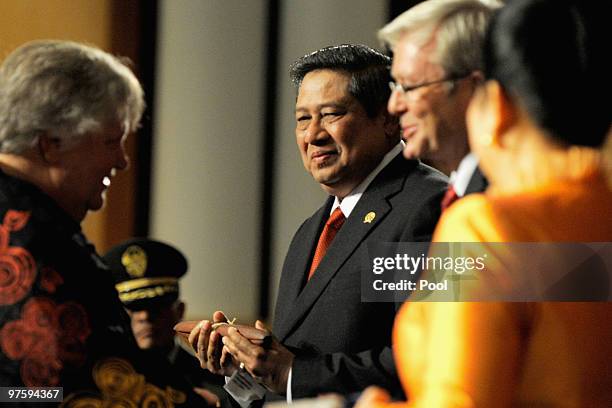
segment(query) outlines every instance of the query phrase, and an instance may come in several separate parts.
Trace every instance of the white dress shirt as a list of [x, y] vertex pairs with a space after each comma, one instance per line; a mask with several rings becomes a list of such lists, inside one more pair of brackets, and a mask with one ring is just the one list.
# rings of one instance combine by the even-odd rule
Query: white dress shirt
[[458, 197], [462, 197], [464, 196], [469, 183], [478, 165], [478, 159], [476, 155], [472, 153], [470, 153], [464, 157], [455, 171], [451, 172], [450, 179], [450, 183], [455, 191]]

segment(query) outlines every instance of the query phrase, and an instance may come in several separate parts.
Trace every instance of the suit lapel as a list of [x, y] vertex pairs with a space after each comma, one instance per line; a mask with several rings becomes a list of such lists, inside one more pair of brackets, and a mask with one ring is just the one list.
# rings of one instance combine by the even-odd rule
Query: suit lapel
[[488, 183], [486, 179], [478, 167], [476, 167], [470, 179], [466, 188], [465, 195], [472, 193], [482, 192], [486, 190]]
[[[401, 166], [405, 166], [407, 162], [400, 156], [395, 159], [375, 178], [361, 198], [340, 230], [333, 241], [310, 281], [306, 284], [293, 303], [285, 303], [287, 312], [283, 313], [284, 317], [275, 328], [276, 334], [282, 342], [300, 320], [307, 313], [342, 266], [354, 253], [358, 247], [377, 226], [381, 223], [392, 208], [387, 199], [401, 190], [405, 179], [406, 172], [401, 170]], [[304, 272], [299, 278], [302, 279], [309, 264], [312, 249], [318, 239], [317, 230], [312, 243], [308, 246], [311, 250], [304, 254], [306, 259], [300, 259], [299, 270]], [[366, 222], [366, 216], [370, 213], [376, 214], [370, 222]], [[328, 213], [330, 206], [325, 206]], [[326, 220], [328, 214], [324, 214]]]
[[292, 247], [300, 248], [298, 251], [289, 251], [287, 260], [284, 262], [288, 265], [291, 265], [291, 269], [286, 271], [282, 274], [277, 297], [275, 319], [273, 326], [276, 334], [282, 330], [282, 322], [278, 320], [280, 315], [286, 316], [286, 312], [278, 312], [291, 309], [302, 289], [310, 263], [311, 256], [317, 243], [319, 234], [328, 217], [334, 198], [330, 197], [326, 202], [311, 218], [304, 226], [296, 242], [292, 243]]

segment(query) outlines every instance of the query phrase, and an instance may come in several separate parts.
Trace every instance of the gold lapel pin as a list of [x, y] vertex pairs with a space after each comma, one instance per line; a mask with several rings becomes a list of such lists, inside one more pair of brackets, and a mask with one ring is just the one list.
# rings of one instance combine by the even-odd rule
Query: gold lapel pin
[[364, 223], [372, 223], [376, 216], [375, 212], [368, 212], [365, 216], [363, 222]]

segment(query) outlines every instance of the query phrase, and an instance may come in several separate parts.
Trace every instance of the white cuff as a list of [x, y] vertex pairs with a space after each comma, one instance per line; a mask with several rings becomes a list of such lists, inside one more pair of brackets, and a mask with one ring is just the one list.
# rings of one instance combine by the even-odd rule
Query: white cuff
[[226, 385], [223, 387], [234, 400], [243, 408], [248, 408], [254, 401], [263, 399], [265, 394], [265, 388], [254, 380], [246, 370], [238, 369], [230, 378], [226, 377]]
[[292, 404], [292, 393], [291, 389], [292, 377], [292, 367], [291, 367], [289, 372], [288, 375], [286, 393], [286, 400], [288, 404]]

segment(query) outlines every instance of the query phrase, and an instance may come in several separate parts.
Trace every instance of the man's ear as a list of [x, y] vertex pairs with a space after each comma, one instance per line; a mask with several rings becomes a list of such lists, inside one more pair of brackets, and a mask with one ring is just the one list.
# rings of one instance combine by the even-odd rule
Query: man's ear
[[47, 132], [38, 136], [38, 143], [39, 151], [43, 160], [47, 163], [54, 164], [58, 162], [60, 158], [61, 148], [61, 141], [59, 138], [50, 136]]
[[390, 114], [386, 109], [383, 110], [384, 126], [385, 136], [389, 139], [396, 140], [396, 138], [398, 143], [400, 138], [398, 137], [400, 129], [399, 124], [399, 118], [396, 116]]
[[473, 96], [474, 94], [485, 82], [484, 74], [480, 71], [476, 70], [471, 72], [468, 77], [469, 83], [471, 86], [471, 95]]
[[186, 308], [186, 306], [184, 302], [180, 301], [176, 304], [176, 315], [177, 321], [179, 321], [183, 319]]
[[469, 75], [469, 77], [475, 88], [481, 85], [485, 82], [484, 74], [480, 71], [477, 70], [472, 72]]

